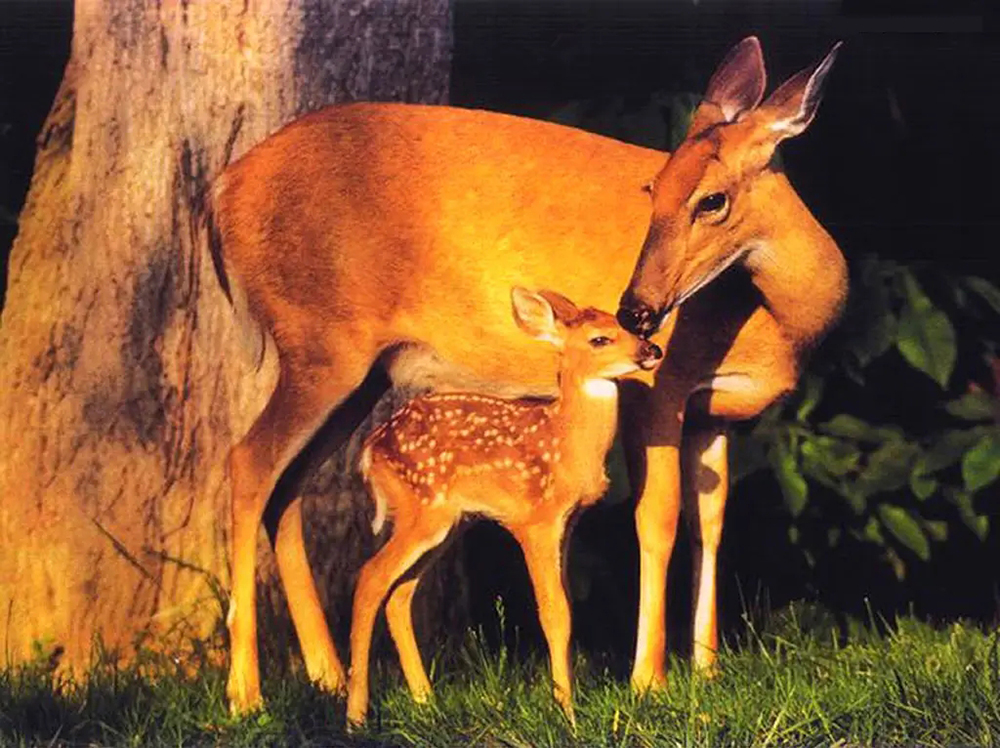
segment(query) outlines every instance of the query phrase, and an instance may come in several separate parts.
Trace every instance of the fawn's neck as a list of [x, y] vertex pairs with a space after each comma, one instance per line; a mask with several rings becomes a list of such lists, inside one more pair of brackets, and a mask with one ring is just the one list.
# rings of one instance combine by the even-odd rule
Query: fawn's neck
[[614, 438], [617, 426], [618, 404], [618, 392], [616, 384], [611, 380], [581, 377], [564, 371], [560, 373], [559, 399], [551, 405], [551, 422], [554, 430], [561, 439], [561, 469], [573, 480], [585, 484], [598, 483], [603, 486], [605, 458]]

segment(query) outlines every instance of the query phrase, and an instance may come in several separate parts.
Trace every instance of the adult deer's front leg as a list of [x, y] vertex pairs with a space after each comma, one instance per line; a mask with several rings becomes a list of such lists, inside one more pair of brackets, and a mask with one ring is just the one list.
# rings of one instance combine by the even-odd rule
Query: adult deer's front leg
[[668, 565], [674, 547], [681, 504], [680, 466], [679, 449], [683, 412], [674, 404], [644, 396], [630, 401], [622, 417], [622, 436], [627, 458], [632, 491], [639, 494], [635, 513], [640, 562], [639, 612], [635, 654], [631, 678], [632, 688], [638, 692], [665, 686], [666, 614], [666, 582]]
[[712, 673], [715, 664], [718, 645], [717, 596], [716, 586], [718, 549], [721, 539], [728, 488], [727, 438], [724, 426], [721, 422], [694, 425], [685, 435], [682, 448], [682, 466], [684, 477], [684, 511], [691, 531], [694, 566], [694, 589], [695, 609], [693, 627], [692, 655], [695, 668], [705, 673]]

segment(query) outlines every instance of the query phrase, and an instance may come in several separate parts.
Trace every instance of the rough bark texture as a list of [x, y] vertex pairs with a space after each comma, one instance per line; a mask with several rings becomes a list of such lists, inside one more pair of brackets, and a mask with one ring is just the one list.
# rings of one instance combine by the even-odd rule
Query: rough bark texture
[[[211, 266], [202, 219], [206, 187], [224, 165], [296, 115], [326, 103], [353, 99], [446, 101], [450, 58], [450, 18], [447, 0], [384, 0], [163, 2], [78, 0], [71, 58], [38, 144], [37, 164], [10, 261], [9, 286], [0, 334], [0, 649], [17, 663], [32, 656], [34, 642], [63, 651], [62, 665], [87, 665], [95, 637], [125, 652], [146, 632], [169, 646], [216, 631], [228, 582], [229, 489], [224, 462], [228, 447], [247, 430], [274, 384], [273, 368], [255, 372]], [[334, 632], [343, 633], [353, 572], [371, 549], [368, 502], [355, 477], [351, 448], [330, 458], [306, 488], [307, 534], [319, 583], [327, 592]], [[268, 582], [262, 621], [281, 619], [285, 608]], [[438, 577], [438, 593], [454, 578]], [[270, 553], [261, 552], [267, 578]]]

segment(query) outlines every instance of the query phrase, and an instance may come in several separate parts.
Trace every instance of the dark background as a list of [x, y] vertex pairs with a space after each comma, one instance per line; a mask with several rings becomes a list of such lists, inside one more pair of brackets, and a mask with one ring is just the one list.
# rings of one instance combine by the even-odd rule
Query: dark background
[[[574, 100], [605, 101], [620, 96], [625, 108], [643, 105], [655, 91], [701, 93], [713, 69], [733, 43], [753, 32], [761, 38], [771, 87], [822, 56], [837, 39], [844, 42], [817, 119], [806, 134], [782, 146], [785, 168], [802, 197], [839, 243], [849, 261], [869, 252], [903, 261], [930, 260], [946, 271], [975, 273], [997, 282], [998, 191], [993, 181], [999, 133], [995, 112], [1000, 86], [1000, 53], [984, 1], [904, 2], [814, 0], [801, 2], [701, 2], [456, 0], [452, 103], [544, 117]], [[759, 479], [739, 484], [728, 509], [720, 585], [726, 631], [738, 631], [742, 615], [775, 609], [793, 598], [817, 599], [837, 617], [887, 616], [907, 609], [938, 621], [965, 615], [989, 624], [1000, 619], [1000, 547], [995, 529], [987, 543], [961, 538], [936, 550], [931, 563], [916, 566], [903, 583], [863, 553], [811, 569], [786, 541], [782, 507], [773, 484]], [[32, 169], [35, 138], [53, 98], [70, 47], [71, 2], [0, 0], [0, 255], [6, 287], [6, 256]], [[595, 508], [577, 526], [574, 566], [586, 571], [587, 589], [576, 591], [577, 638], [584, 646], [626, 656], [634, 635], [636, 554], [631, 506], [627, 502]], [[522, 644], [537, 637], [527, 580], [516, 548], [497, 529], [479, 528], [467, 548], [472, 571], [476, 617], [490, 629], [496, 625], [495, 597], [503, 596], [508, 630], [522, 630]], [[683, 631], [687, 617], [689, 564], [683, 538], [671, 571], [671, 631]], [[902, 407], [920, 407], [903, 393], [895, 393]], [[673, 643], [685, 648], [683, 633]]]

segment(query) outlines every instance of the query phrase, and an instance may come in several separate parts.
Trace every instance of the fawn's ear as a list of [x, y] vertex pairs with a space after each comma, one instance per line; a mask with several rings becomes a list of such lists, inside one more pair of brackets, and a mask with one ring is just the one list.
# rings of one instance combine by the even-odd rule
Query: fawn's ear
[[774, 91], [754, 112], [754, 117], [771, 133], [771, 137], [775, 142], [798, 135], [808, 127], [815, 115], [822, 98], [825, 82], [836, 58], [841, 42], [838, 42], [822, 60], [792, 76]]
[[521, 287], [515, 286], [511, 292], [511, 296], [514, 318], [520, 328], [536, 339], [548, 341], [557, 346], [561, 347], [564, 342], [563, 327], [557, 320], [553, 304], [543, 295], [529, 291]]

